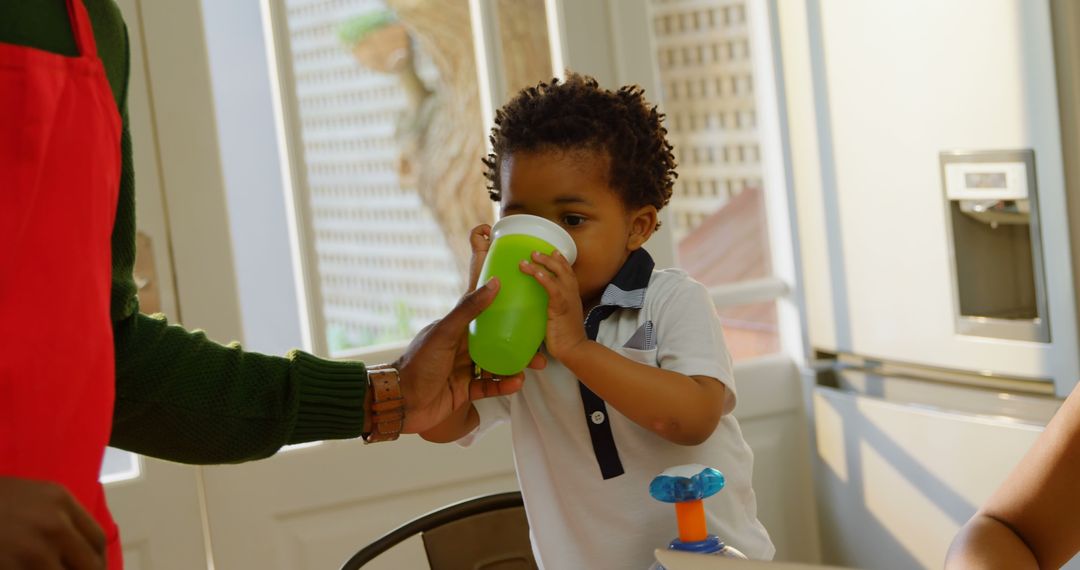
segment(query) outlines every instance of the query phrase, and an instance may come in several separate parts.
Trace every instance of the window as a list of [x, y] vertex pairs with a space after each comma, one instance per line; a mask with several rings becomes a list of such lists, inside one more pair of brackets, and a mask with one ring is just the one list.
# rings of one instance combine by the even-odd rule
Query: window
[[134, 479], [139, 477], [141, 470], [140, 460], [138, 456], [132, 453], [108, 447], [105, 452], [99, 477], [99, 481], [104, 484]]
[[[494, 207], [488, 198], [481, 160], [486, 155], [485, 94], [495, 101], [552, 75], [543, 0], [500, 0], [485, 4], [486, 18], [499, 24], [480, 35], [474, 33], [470, 1], [414, 2], [387, 0], [282, 0], [285, 23], [278, 28], [284, 56], [286, 99], [291, 101], [292, 168], [301, 170], [294, 178], [294, 199], [303, 202], [300, 240], [307, 256], [306, 275], [311, 319], [331, 356], [343, 356], [410, 339], [421, 327], [446, 313], [464, 291], [469, 256], [468, 233], [476, 225], [493, 222]], [[479, 72], [473, 37], [483, 37], [489, 51], [498, 53], [488, 78]]]
[[[652, 0], [656, 60], [664, 93], [663, 111], [668, 115], [669, 141], [675, 146], [679, 174], [671, 204], [674, 238], [680, 265], [704, 285], [715, 287], [769, 277], [772, 273], [758, 129], [755, 121], [756, 105], [746, 10], [742, 0]], [[720, 308], [719, 312], [734, 359], [742, 359], [778, 351], [777, 310], [774, 301]]]
[[318, 273], [307, 285], [317, 289], [321, 307], [311, 307], [321, 320], [327, 351], [334, 356], [354, 349], [410, 339], [422, 326], [444, 314], [464, 291], [464, 274], [469, 254], [467, 236], [473, 226], [491, 221], [492, 213], [484, 188], [480, 161], [485, 151], [474, 50], [471, 41], [468, 0], [435, 3], [368, 0], [285, 0], [285, 13], [290, 74], [299, 151], [292, 168], [301, 168], [302, 187], [294, 189], [306, 203], [306, 240], [310, 242], [309, 272]]

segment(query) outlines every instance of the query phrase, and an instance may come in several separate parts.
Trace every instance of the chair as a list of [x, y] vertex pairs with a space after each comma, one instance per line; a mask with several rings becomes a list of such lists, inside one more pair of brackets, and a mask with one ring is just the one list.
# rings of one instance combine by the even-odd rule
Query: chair
[[421, 535], [431, 570], [533, 570], [537, 568], [531, 550], [528, 525], [520, 492], [508, 492], [478, 497], [446, 506], [415, 519], [386, 534], [356, 553], [342, 566], [341, 570], [357, 570], [397, 544], [417, 534]]

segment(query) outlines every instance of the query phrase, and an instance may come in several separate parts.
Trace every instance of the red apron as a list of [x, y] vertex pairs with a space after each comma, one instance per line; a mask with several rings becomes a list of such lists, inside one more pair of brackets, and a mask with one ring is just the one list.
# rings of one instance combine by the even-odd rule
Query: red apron
[[81, 0], [68, 0], [68, 10], [80, 56], [68, 57], [24, 47], [0, 43], [0, 475], [52, 481], [64, 485], [104, 529], [109, 541], [109, 569], [121, 568], [118, 533], [108, 511], [98, 476], [110, 433], [114, 392], [114, 354], [110, 315], [111, 256], [110, 243], [119, 186], [121, 120], [97, 50], [89, 17]]

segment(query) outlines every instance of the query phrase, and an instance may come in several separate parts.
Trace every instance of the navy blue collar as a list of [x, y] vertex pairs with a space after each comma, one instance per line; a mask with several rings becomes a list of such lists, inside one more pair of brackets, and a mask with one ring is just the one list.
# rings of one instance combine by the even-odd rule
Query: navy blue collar
[[639, 248], [631, 253], [618, 272], [605, 289], [600, 300], [599, 306], [611, 306], [632, 309], [640, 309], [644, 304], [646, 290], [651, 278], [655, 263], [646, 250]]

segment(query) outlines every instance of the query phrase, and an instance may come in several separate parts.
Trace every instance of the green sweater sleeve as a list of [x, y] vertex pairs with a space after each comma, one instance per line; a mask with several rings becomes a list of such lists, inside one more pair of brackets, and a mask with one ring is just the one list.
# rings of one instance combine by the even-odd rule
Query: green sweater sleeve
[[[116, 359], [116, 394], [111, 445], [142, 454], [187, 463], [239, 462], [271, 455], [283, 445], [323, 439], [354, 438], [363, 430], [366, 371], [363, 364], [323, 360], [299, 351], [280, 358], [243, 351], [237, 344], [224, 346], [209, 340], [203, 333], [168, 324], [162, 316], [141, 315], [132, 274], [135, 252], [135, 184], [126, 103], [129, 69], [128, 32], [114, 0], [84, 0], [92, 22], [98, 50], [123, 119], [121, 180], [112, 240], [112, 291], [111, 303]], [[0, 41], [74, 56], [76, 51], [64, 0], [36, 0], [32, 2], [0, 2]]]
[[365, 371], [362, 364], [326, 361], [296, 350], [284, 358], [245, 352], [237, 345], [222, 346], [210, 340], [200, 331], [191, 332], [166, 322], [164, 317], [134, 313], [114, 325], [117, 360], [117, 389], [111, 445], [150, 456], [188, 463], [213, 463], [238, 462], [273, 455], [282, 445], [324, 439], [346, 438], [359, 436], [363, 420]]
[[327, 361], [296, 350], [284, 358], [245, 352], [238, 344], [224, 346], [210, 340], [203, 333], [168, 324], [162, 315], [150, 316], [139, 313], [133, 274], [136, 225], [132, 148], [126, 111], [129, 54], [126, 31], [115, 3], [96, 0], [87, 4], [106, 5], [107, 10], [92, 10], [95, 21], [119, 21], [120, 34], [107, 32], [109, 26], [95, 26], [95, 36], [107, 69], [122, 68], [123, 84], [118, 102], [123, 113], [121, 186], [112, 237], [113, 269], [111, 301], [116, 355], [116, 397], [111, 445], [150, 456], [188, 463], [238, 462], [270, 456], [283, 445], [317, 440], [358, 437], [363, 427], [366, 372], [362, 363]]

